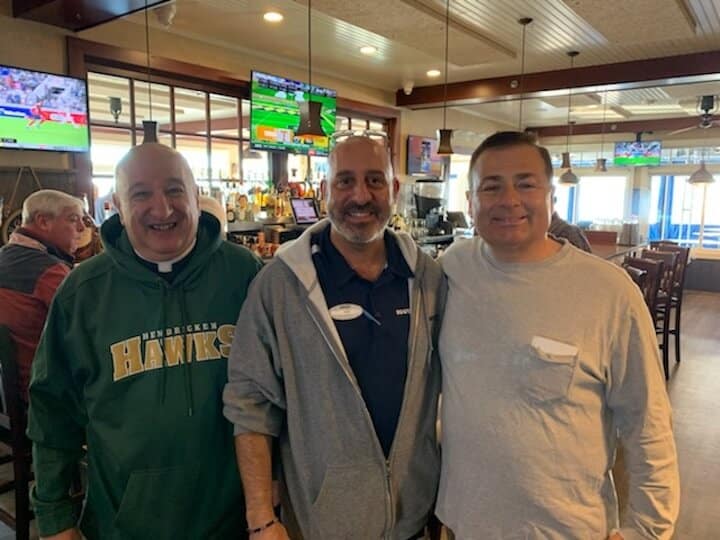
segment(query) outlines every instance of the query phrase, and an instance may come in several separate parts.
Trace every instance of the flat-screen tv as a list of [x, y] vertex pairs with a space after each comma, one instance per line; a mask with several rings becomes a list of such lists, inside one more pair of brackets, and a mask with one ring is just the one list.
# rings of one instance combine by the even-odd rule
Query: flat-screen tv
[[90, 144], [88, 121], [88, 102], [86, 81], [82, 79], [0, 65], [0, 148], [47, 150], [73, 152], [88, 152]]
[[424, 175], [441, 177], [442, 173], [443, 157], [437, 155], [437, 141], [431, 138], [413, 135], [409, 135], [407, 142], [407, 174], [412, 175]]
[[335, 130], [336, 112], [336, 91], [312, 85], [312, 101], [321, 102], [321, 125], [324, 136], [296, 136], [300, 120], [300, 102], [309, 100], [310, 94], [309, 84], [257, 71], [253, 71], [251, 78], [251, 135], [250, 139], [251, 149], [278, 150], [311, 155], [328, 155], [330, 136]]
[[613, 164], [617, 166], [653, 166], [660, 165], [661, 159], [661, 141], [628, 141], [626, 142], [616, 142], [615, 145]]

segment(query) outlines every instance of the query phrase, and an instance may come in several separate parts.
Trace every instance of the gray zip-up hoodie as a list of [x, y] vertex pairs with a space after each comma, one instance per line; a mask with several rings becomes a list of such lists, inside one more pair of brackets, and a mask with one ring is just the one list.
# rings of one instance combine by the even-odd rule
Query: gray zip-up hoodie
[[440, 382], [440, 369], [436, 349], [445, 294], [444, 278], [438, 264], [419, 250], [408, 234], [396, 234], [398, 244], [415, 277], [410, 280], [411, 315], [406, 386], [399, 421], [389, 457], [385, 457], [324, 298], [311, 257], [310, 237], [329, 223], [324, 220], [303, 233], [301, 237], [281, 251], [256, 278], [239, 317], [229, 362], [229, 381], [224, 392], [224, 415], [235, 425], [235, 434], [250, 432], [268, 434], [279, 439], [283, 474], [295, 518], [305, 540], [376, 539], [405, 540], [423, 528], [435, 502], [439, 473], [439, 451], [436, 433], [437, 404]]

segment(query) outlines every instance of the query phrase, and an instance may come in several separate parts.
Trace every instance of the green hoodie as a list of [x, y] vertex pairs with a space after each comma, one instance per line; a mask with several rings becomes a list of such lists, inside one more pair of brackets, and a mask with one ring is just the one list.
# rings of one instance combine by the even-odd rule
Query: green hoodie
[[219, 221], [203, 212], [192, 258], [170, 284], [138, 261], [117, 215], [101, 227], [105, 252], [75, 268], [57, 292], [33, 363], [28, 430], [32, 442], [36, 481], [32, 496], [40, 535], [51, 535], [78, 524], [79, 507], [67, 494], [82, 445], [87, 442], [88, 486], [80, 527], [87, 539], [221, 539], [241, 537], [245, 528], [241, 486], [234, 458], [232, 425], [222, 415], [222, 390], [227, 378], [227, 362], [235, 324], [249, 284], [262, 265], [249, 251], [221, 240]]

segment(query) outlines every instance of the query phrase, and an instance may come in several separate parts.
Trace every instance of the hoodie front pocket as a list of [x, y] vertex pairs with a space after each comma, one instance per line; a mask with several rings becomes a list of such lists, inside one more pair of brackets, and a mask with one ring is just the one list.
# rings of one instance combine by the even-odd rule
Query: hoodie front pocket
[[186, 533], [192, 511], [191, 502], [193, 495], [192, 481], [188, 477], [188, 471], [183, 467], [169, 467], [171, 468], [151, 469], [133, 471], [130, 476], [114, 521], [114, 527], [118, 538], [129, 539], [150, 539], [157, 540], [181, 538]]
[[359, 464], [355, 466], [342, 467], [330, 465], [326, 470], [320, 491], [312, 507], [313, 519], [320, 534], [319, 539], [326, 540], [344, 540], [378, 538], [382, 536], [386, 518], [386, 484], [376, 464]]

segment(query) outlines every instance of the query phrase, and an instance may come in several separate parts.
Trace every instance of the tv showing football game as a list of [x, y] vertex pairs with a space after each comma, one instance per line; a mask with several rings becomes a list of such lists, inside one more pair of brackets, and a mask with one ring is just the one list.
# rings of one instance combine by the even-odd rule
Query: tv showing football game
[[616, 142], [615, 147], [613, 164], [617, 166], [653, 166], [660, 165], [661, 159], [661, 141], [629, 141], [627, 142]]
[[0, 148], [44, 150], [75, 152], [88, 152], [89, 146], [87, 85], [84, 80], [70, 77], [0, 65]]
[[300, 120], [300, 103], [308, 100], [310, 96], [309, 84], [253, 70], [251, 77], [251, 135], [250, 139], [251, 149], [278, 150], [311, 155], [328, 155], [330, 136], [335, 130], [336, 108], [336, 91], [312, 85], [312, 101], [321, 102], [321, 125], [324, 136], [296, 136]]

